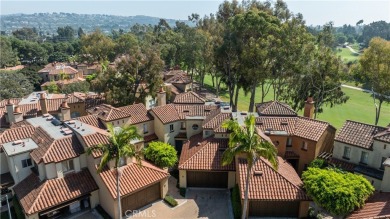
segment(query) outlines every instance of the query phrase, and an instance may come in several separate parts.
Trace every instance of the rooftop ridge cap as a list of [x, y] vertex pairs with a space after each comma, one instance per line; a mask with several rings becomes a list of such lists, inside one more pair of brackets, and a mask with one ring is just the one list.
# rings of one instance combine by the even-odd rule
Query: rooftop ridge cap
[[[42, 190], [44, 190], [47, 186], [47, 181], [50, 179], [46, 179], [42, 181], [41, 182], [38, 178], [40, 184], [41, 183], [43, 184], [39, 186], [43, 186], [42, 187], [39, 191], [37, 196], [30, 207], [30, 209], [28, 211], [30, 214], [35, 211], [32, 211], [39, 199], [42, 194]], [[34, 174], [33, 172], [32, 174]], [[36, 175], [35, 177], [37, 177]]]
[[371, 126], [373, 127], [386, 129], [386, 127], [375, 125], [370, 124], [358, 121], [351, 120], [347, 119], [345, 123], [344, 122], [343, 126], [348, 122], [356, 123], [364, 125]]
[[205, 146], [209, 144], [211, 142], [207, 140], [210, 139], [214, 138], [214, 136], [210, 136], [206, 138], [202, 138], [201, 142], [207, 141], [205, 142], [207, 143], [203, 145], [199, 145], [202, 147], [199, 149], [193, 154], [184, 162], [180, 165], [177, 167], [179, 167], [185, 164], [191, 159], [200, 151], [205, 148]]

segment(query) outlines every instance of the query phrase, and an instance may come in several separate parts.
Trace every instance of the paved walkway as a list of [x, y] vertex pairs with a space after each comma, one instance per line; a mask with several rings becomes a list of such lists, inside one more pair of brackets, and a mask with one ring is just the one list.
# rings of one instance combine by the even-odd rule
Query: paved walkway
[[176, 188], [176, 180], [174, 177], [170, 177], [168, 194], [174, 197], [179, 202], [178, 206], [172, 208], [162, 200], [156, 202], [143, 208], [126, 218], [132, 218], [136, 219], [140, 218], [144, 219], [151, 218], [157, 218], [186, 219], [204, 218], [213, 219], [233, 219], [231, 207], [229, 190], [225, 189], [187, 189], [186, 196], [184, 199], [179, 193], [179, 189]]
[[[379, 93], [373, 92], [370, 90], [357, 87], [343, 84], [341, 86], [343, 87], [352, 89], [361, 91], [369, 93], [375, 93], [375, 95], [379, 95], [377, 94]], [[387, 98], [390, 99], [390, 96], [383, 95]]]
[[351, 52], [357, 54], [361, 54], [355, 50], [351, 47], [350, 46], [346, 46], [346, 48], [348, 48]]

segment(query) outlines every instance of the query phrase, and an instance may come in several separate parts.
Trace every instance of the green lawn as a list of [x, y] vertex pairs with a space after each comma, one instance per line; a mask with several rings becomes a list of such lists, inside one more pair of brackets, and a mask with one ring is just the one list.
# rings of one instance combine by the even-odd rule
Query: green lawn
[[337, 48], [336, 50], [336, 54], [345, 62], [347, 62], [354, 61], [358, 59], [359, 55], [353, 53], [347, 48]]
[[[372, 124], [374, 123], [375, 113], [375, 109], [374, 105], [373, 100], [370, 94], [360, 91], [346, 88], [342, 88], [345, 93], [350, 97], [346, 104], [338, 105], [332, 108], [328, 107], [324, 107], [324, 112], [317, 117], [317, 119], [326, 121], [330, 123], [338, 129], [340, 129], [343, 124], [346, 120], [352, 120]], [[382, 106], [380, 118], [379, 125], [383, 126], [387, 126], [390, 122], [390, 104], [384, 103]], [[246, 96], [244, 95], [243, 91], [240, 91], [238, 109], [244, 111], [248, 111], [250, 95]], [[256, 93], [255, 102], [261, 102], [261, 90], [262, 89], [258, 88]], [[225, 101], [229, 101], [228, 94], [226, 91], [220, 94], [221, 99]], [[211, 78], [208, 74], [205, 78], [205, 84], [210, 86], [212, 85]], [[266, 96], [265, 101], [273, 100], [273, 92], [271, 87], [270, 93]], [[297, 113], [301, 114], [304, 112], [299, 112]]]

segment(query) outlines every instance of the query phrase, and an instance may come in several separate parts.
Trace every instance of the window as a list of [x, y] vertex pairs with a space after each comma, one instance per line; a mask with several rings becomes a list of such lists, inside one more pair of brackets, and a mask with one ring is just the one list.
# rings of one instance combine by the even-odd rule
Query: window
[[369, 163], [368, 162], [368, 152], [362, 151], [361, 156], [360, 163], [365, 164]]
[[122, 125], [124, 122], [124, 120], [122, 120]]
[[350, 154], [351, 148], [349, 147], [344, 147], [344, 151], [343, 156], [344, 159], [350, 159]]
[[21, 159], [22, 165], [22, 167], [25, 168], [31, 166], [32, 166], [32, 162], [30, 158], [22, 160]]
[[117, 125], [119, 125], [119, 121], [117, 121]]
[[279, 141], [275, 141], [273, 142], [275, 146], [279, 146]]
[[170, 124], [170, 132], [174, 132], [174, 125], [172, 124]]
[[185, 122], [181, 122], [181, 129], [183, 130], [187, 129], [186, 128]]
[[386, 157], [382, 157], [381, 161], [380, 165], [381, 163], [380, 169], [383, 170], [384, 170], [384, 165], [383, 164], [387, 158]]
[[147, 124], [143, 124], [143, 130], [144, 134], [148, 133], [148, 128]]
[[303, 141], [302, 140], [302, 145], [301, 149], [307, 151], [307, 142]]
[[200, 125], [194, 124], [192, 126], [193, 131], [194, 130], [198, 130], [199, 126]]
[[74, 170], [74, 164], [72, 159], [64, 161], [62, 163], [62, 168], [64, 173]]
[[288, 138], [287, 141], [287, 147], [292, 147], [292, 138]]
[[205, 136], [209, 136], [210, 132], [211, 131], [205, 131]]

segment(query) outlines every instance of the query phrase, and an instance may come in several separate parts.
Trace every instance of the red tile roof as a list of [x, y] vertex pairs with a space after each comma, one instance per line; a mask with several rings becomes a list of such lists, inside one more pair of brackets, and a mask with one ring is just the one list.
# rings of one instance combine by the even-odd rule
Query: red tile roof
[[192, 136], [188, 141], [186, 141], [183, 145], [178, 168], [186, 170], [198, 170], [221, 171], [235, 171], [235, 164], [234, 160], [231, 164], [224, 166], [221, 165], [222, 155], [225, 150], [228, 146], [228, 139], [218, 139], [213, 137], [209, 137], [203, 140], [202, 134]]
[[21, 98], [11, 98], [9, 99], [5, 99], [0, 101], [0, 107], [5, 107], [8, 103], [9, 100], [12, 104], [16, 105], [23, 99]]
[[377, 192], [367, 200], [364, 206], [360, 209], [355, 211], [350, 215], [346, 218], [353, 219], [380, 219], [390, 218], [390, 192], [385, 193], [381, 193]]
[[65, 66], [64, 64], [61, 68], [61, 64], [57, 64], [56, 66], [48, 65], [44, 66], [46, 67], [38, 71], [38, 73], [42, 73], [47, 72], [51, 75], [56, 75], [61, 73], [68, 74], [75, 74], [79, 71], [70, 66]]
[[[107, 133], [96, 132], [96, 133], [84, 136], [82, 136], [83, 139], [87, 147], [92, 147], [101, 144], [108, 144], [109, 142], [109, 134]], [[92, 154], [94, 158], [96, 158], [102, 156], [102, 152], [100, 151], [93, 151]]]
[[297, 116], [297, 114], [288, 104], [276, 101], [268, 101], [270, 102], [258, 103], [256, 104], [256, 108], [259, 115], [262, 116]]
[[30, 125], [23, 127], [19, 127], [5, 130], [4, 132], [0, 134], [0, 144], [1, 144], [27, 138], [30, 138], [33, 134], [35, 130], [35, 127], [34, 127]]
[[91, 175], [87, 169], [84, 169], [77, 173], [68, 173], [62, 178], [51, 179], [40, 182], [39, 177], [34, 174], [32, 174], [26, 178], [14, 187], [14, 190], [18, 198], [25, 213], [28, 215], [43, 211], [61, 204], [81, 197], [99, 189]]
[[371, 150], [372, 148], [373, 143], [375, 135], [376, 135], [386, 130], [386, 128], [367, 124], [362, 123], [353, 121], [347, 120], [344, 124], [335, 138], [335, 141], [337, 141], [352, 145]]
[[333, 127], [329, 123], [304, 117], [257, 117], [256, 120], [256, 126], [263, 131], [286, 131], [289, 135], [293, 135], [310, 140], [314, 141], [318, 141], [323, 134], [329, 127]]
[[[304, 200], [310, 200], [308, 196], [305, 193], [301, 186], [302, 182], [297, 174], [291, 165], [280, 157], [278, 157], [279, 164], [278, 171], [274, 170], [269, 162], [261, 157], [254, 165], [250, 176], [249, 200], [281, 200], [285, 201]], [[239, 159], [238, 162], [239, 185], [242, 199], [244, 198], [245, 185], [247, 172], [247, 163], [246, 159]], [[259, 170], [262, 174], [256, 175]]]
[[102, 104], [100, 105], [88, 110], [89, 113], [97, 115], [98, 117], [104, 121], [108, 121], [107, 122], [130, 117], [130, 114], [124, 112], [110, 105], [106, 104]]
[[180, 120], [180, 118], [178, 113], [176, 110], [175, 106], [172, 104], [167, 104], [169, 105], [159, 106], [151, 109], [151, 110], [158, 119], [164, 124], [165, 124]]
[[184, 119], [188, 116], [193, 117], [206, 117], [218, 109], [218, 107], [213, 105], [178, 105], [174, 104], [175, 108], [179, 115], [180, 119]]
[[179, 72], [175, 74], [175, 75], [164, 81], [165, 83], [180, 84], [188, 84], [192, 82], [192, 80], [191, 78], [187, 73], [183, 72], [179, 73]]
[[78, 120], [86, 124], [102, 129], [106, 129], [106, 128], [103, 122], [99, 119], [97, 115], [86, 115], [88, 116], [84, 116], [76, 118]]
[[[121, 196], [125, 196], [138, 191], [144, 188], [154, 184], [170, 176], [170, 174], [159, 168], [143, 160], [141, 166], [136, 163], [131, 163], [119, 168], [121, 172], [120, 183], [121, 186], [120, 193]], [[115, 200], [117, 196], [116, 187], [116, 171], [106, 168], [99, 174], [110, 193]]]
[[145, 106], [141, 103], [137, 104], [135, 104], [122, 107], [119, 107], [118, 109], [130, 115], [131, 117], [131, 124], [136, 124], [146, 122], [152, 120], [153, 120], [153, 118], [148, 112]]
[[225, 121], [232, 118], [231, 113], [219, 113], [215, 115], [212, 117], [206, 118], [206, 119], [203, 123], [203, 129], [211, 129], [215, 131], [213, 132], [220, 133], [226, 133], [227, 131], [227, 129], [221, 127], [224, 121]]
[[205, 104], [205, 100], [193, 91], [188, 91], [190, 92], [187, 92], [176, 95], [175, 99], [173, 101], [174, 104]]

